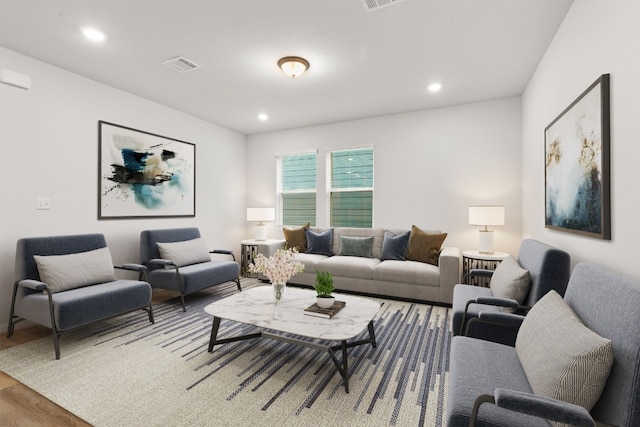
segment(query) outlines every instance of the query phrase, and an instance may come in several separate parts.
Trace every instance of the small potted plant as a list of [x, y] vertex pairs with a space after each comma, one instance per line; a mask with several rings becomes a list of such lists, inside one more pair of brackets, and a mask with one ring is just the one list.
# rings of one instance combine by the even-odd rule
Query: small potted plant
[[314, 287], [317, 293], [316, 303], [319, 307], [324, 308], [329, 308], [333, 306], [335, 299], [332, 293], [335, 289], [333, 285], [333, 280], [332, 273], [328, 272], [320, 271], [316, 271], [316, 277]]

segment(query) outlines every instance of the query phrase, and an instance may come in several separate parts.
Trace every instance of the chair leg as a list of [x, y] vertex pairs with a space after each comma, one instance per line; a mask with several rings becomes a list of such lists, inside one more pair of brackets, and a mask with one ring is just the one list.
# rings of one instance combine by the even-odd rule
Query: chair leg
[[147, 309], [146, 310], [148, 313], [149, 321], [153, 324], [155, 324], [155, 320], [154, 317], [152, 304], [150, 303]]
[[52, 333], [54, 344], [56, 360], [60, 360], [60, 350], [59, 339], [60, 335], [57, 329], [55, 320], [54, 309], [51, 290], [45, 289], [48, 295], [48, 299], [50, 312], [50, 317]]
[[237, 278], [233, 280], [237, 283], [237, 287], [239, 291], [242, 291], [240, 279], [238, 278]]
[[9, 320], [7, 330], [7, 338], [11, 338], [13, 336], [15, 323], [14, 320], [15, 305], [17, 293], [18, 286], [18, 282], [15, 282], [13, 292], [11, 305], [10, 310]]

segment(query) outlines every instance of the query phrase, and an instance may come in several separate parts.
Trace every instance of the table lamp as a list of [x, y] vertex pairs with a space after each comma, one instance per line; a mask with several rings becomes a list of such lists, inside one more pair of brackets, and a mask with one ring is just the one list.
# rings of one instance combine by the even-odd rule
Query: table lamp
[[501, 226], [505, 224], [505, 211], [504, 206], [469, 206], [469, 224], [484, 226], [484, 229], [479, 229], [479, 252], [485, 254], [493, 254], [493, 230], [490, 230], [486, 227], [491, 226], [499, 225]]
[[265, 221], [275, 221], [275, 208], [247, 208], [247, 221], [257, 221], [260, 223], [256, 226], [256, 230], [254, 240], [267, 240], [267, 225], [262, 223]]

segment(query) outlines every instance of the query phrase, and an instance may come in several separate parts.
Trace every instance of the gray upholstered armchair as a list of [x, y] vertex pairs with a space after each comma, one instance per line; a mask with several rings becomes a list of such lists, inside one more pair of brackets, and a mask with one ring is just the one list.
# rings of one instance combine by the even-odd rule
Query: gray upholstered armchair
[[[487, 288], [483, 287], [459, 284], [454, 287], [452, 310], [452, 330], [454, 335], [462, 335], [472, 336], [510, 345], [514, 345], [519, 323], [516, 316], [515, 324], [506, 324], [503, 316], [499, 325], [492, 328], [485, 328], [483, 324], [492, 324], [492, 315], [504, 313], [500, 308], [505, 307], [520, 314], [524, 313], [549, 291], [554, 290], [563, 296], [570, 276], [570, 255], [566, 252], [533, 239], [523, 239], [519, 250], [517, 262], [520, 268], [527, 271], [530, 279], [530, 284], [522, 303], [512, 298], [500, 298], [493, 294], [492, 287]], [[486, 275], [491, 275], [493, 272], [482, 270], [472, 270], [469, 274]]]
[[576, 266], [572, 274], [564, 298], [552, 291], [535, 304], [526, 317], [521, 316], [521, 323], [515, 347], [463, 336], [454, 337], [451, 345], [446, 422], [448, 427], [485, 426], [549, 426], [549, 420], [580, 426], [606, 425], [628, 427], [640, 425], [640, 335], [635, 331], [640, 322], [640, 281], [592, 263], [581, 263]]
[[[242, 290], [239, 278], [240, 267], [236, 262], [233, 252], [228, 250], [209, 250], [201, 237], [198, 227], [188, 228], [159, 229], [142, 231], [140, 237], [140, 262], [147, 267], [147, 279], [153, 287], [178, 292], [180, 295], [183, 311], [187, 311], [184, 296], [220, 284], [231, 281], [236, 282], [238, 290]], [[227, 255], [234, 260], [212, 260], [210, 253]]]
[[[150, 323], [154, 321], [151, 303], [152, 290], [150, 284], [141, 280], [123, 280], [116, 277], [110, 254], [103, 234], [85, 234], [79, 235], [24, 238], [17, 242], [15, 265], [15, 278], [7, 334], [8, 339], [12, 337], [16, 322], [26, 320], [52, 328], [56, 359], [60, 358], [59, 337], [65, 333], [95, 322], [140, 309], [147, 310]], [[126, 264], [115, 268], [137, 271], [143, 279], [146, 267], [137, 264]]]

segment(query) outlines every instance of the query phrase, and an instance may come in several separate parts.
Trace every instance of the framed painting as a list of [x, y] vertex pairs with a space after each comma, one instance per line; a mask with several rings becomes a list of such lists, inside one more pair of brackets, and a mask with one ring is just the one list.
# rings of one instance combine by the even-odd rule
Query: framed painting
[[610, 123], [609, 74], [602, 75], [556, 118], [545, 129], [545, 190], [546, 196], [545, 227], [606, 240], [611, 239], [610, 208]]
[[174, 139], [99, 120], [99, 196], [98, 219], [107, 219], [166, 217], [195, 217], [195, 144]]

